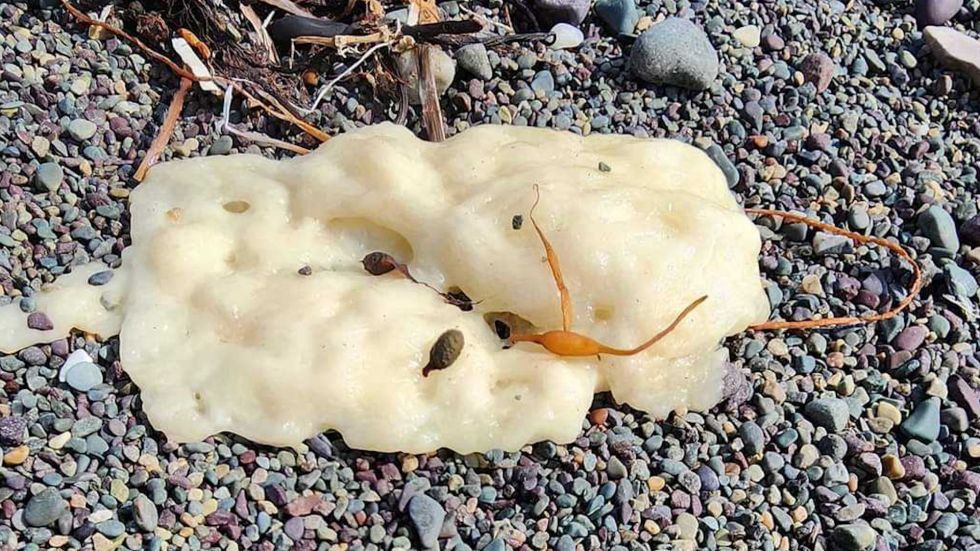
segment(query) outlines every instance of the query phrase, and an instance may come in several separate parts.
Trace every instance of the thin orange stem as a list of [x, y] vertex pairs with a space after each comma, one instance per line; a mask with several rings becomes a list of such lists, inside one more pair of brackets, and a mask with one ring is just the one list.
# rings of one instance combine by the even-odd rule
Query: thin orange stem
[[922, 276], [920, 267], [904, 248], [899, 245], [878, 237], [867, 236], [808, 218], [804, 215], [782, 211], [754, 208], [748, 208], [744, 211], [749, 214], [777, 217], [796, 222], [830, 233], [847, 237], [859, 243], [872, 243], [888, 249], [911, 265], [913, 280], [908, 294], [894, 307], [883, 313], [876, 313], [861, 317], [850, 316], [798, 321], [770, 321], [749, 326], [749, 329], [762, 330], [802, 329], [833, 326], [842, 326], [886, 320], [894, 317], [907, 308], [920, 293], [922, 285]]
[[547, 260], [560, 295], [563, 327], [563, 331], [569, 331], [573, 315], [573, 312], [570, 294], [564, 282], [560, 267], [558, 258], [553, 248], [534, 218], [533, 213], [540, 200], [540, 193], [539, 186], [535, 183], [534, 188], [536, 196], [535, 200], [529, 212], [529, 217], [533, 226], [545, 248]]
[[672, 323], [649, 339], [649, 340], [634, 348], [630, 349], [619, 349], [600, 344], [600, 353], [622, 356], [628, 356], [637, 354], [646, 350], [673, 331], [687, 316], [704, 302], [709, 297], [706, 295], [697, 299], [689, 305], [676, 317]]

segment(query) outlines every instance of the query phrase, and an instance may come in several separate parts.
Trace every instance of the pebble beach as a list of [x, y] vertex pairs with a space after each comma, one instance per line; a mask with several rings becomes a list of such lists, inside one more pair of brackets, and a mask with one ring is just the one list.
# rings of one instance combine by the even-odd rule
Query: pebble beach
[[[563, 24], [560, 44], [537, 39], [447, 49], [436, 74], [448, 136], [480, 124], [535, 126], [584, 135], [609, 133], [676, 139], [701, 148], [718, 165], [741, 205], [793, 211], [858, 233], [892, 240], [909, 250], [923, 271], [924, 287], [908, 311], [883, 322], [809, 331], [747, 331], [725, 342], [730, 361], [723, 403], [706, 412], [678, 411], [656, 420], [599, 395], [575, 443], [542, 442], [512, 453], [403, 455], [350, 450], [336, 432], [317, 435], [303, 451], [262, 447], [227, 433], [178, 446], [153, 429], [141, 412], [139, 390], [126, 376], [117, 337], [101, 342], [81, 334], [0, 357], [0, 549], [410, 550], [841, 550], [980, 550], [980, 324], [980, 219], [977, 176], [980, 148], [980, 0], [757, 0], [540, 0], [526, 4], [543, 25]], [[130, 240], [128, 204], [135, 171], [161, 126], [179, 79], [132, 44], [79, 25], [56, 1], [0, 3], [0, 305], [18, 304], [36, 329], [51, 325], [31, 299], [43, 285], [91, 260], [107, 265], [87, 283], [106, 285]], [[908, 293], [904, 273], [887, 251], [796, 224], [757, 219], [764, 243], [759, 263], [775, 319], [796, 320], [884, 311]], [[222, 98], [194, 88], [162, 160], [249, 152], [283, 159], [295, 154], [223, 132]], [[307, 121], [331, 135], [396, 118], [397, 107], [379, 99], [365, 80], [353, 77], [332, 86]], [[229, 119], [236, 127], [308, 147], [316, 145], [288, 125], [234, 100]], [[446, 19], [475, 18], [500, 31], [510, 13], [499, 0], [439, 3]], [[421, 112], [415, 107], [404, 124], [422, 136]], [[318, 85], [349, 67], [352, 58], [339, 59]], [[392, 5], [388, 17], [405, 17]]]

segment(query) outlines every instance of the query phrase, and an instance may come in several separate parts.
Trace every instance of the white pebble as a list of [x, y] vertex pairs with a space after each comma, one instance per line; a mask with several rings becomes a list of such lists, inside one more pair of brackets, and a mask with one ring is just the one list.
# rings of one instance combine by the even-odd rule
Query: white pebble
[[550, 32], [555, 38], [554, 42], [550, 46], [551, 49], [569, 49], [577, 47], [583, 42], [584, 36], [581, 30], [571, 25], [564, 23], [558, 23], [552, 28]]
[[744, 46], [748, 48], [754, 48], [760, 44], [761, 36], [761, 31], [759, 27], [754, 25], [747, 25], [749, 26], [744, 26], [734, 31], [733, 36]]

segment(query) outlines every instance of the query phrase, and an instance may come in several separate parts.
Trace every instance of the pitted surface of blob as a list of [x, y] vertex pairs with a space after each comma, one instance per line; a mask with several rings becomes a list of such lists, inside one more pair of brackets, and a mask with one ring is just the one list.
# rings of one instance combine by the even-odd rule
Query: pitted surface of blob
[[[86, 277], [104, 267], [80, 267], [37, 300], [55, 323], [53, 331], [29, 331], [17, 306], [0, 309], [0, 349], [9, 351], [61, 337], [72, 327], [108, 336], [120, 330], [122, 366], [142, 390], [144, 409], [154, 426], [176, 441], [193, 441], [226, 430], [262, 443], [294, 446], [323, 429], [338, 429], [351, 447], [388, 451], [423, 452], [445, 447], [461, 452], [517, 448], [546, 438], [564, 443], [576, 438], [595, 391], [610, 389], [616, 398], [659, 417], [678, 407], [706, 410], [720, 399], [725, 353], [719, 341], [768, 316], [758, 271], [759, 233], [731, 197], [722, 173], [703, 152], [678, 142], [614, 136], [583, 137], [539, 129], [480, 126], [440, 144], [423, 142], [401, 127], [380, 124], [335, 138], [307, 156], [281, 162], [247, 155], [175, 161], [157, 166], [131, 196], [132, 245], [124, 251], [122, 273], [105, 286], [87, 286]], [[506, 349], [482, 315], [494, 311], [512, 312], [545, 329], [561, 328], [558, 296], [540, 243], [529, 223], [515, 231], [513, 215], [526, 214], [539, 184], [542, 198], [536, 216], [559, 256], [576, 311], [571, 329], [616, 347], [633, 347], [670, 323], [687, 304], [703, 294], [710, 297], [670, 335], [644, 353], [632, 357], [559, 358], [530, 343]], [[443, 290], [457, 285], [479, 304], [470, 313], [445, 303], [435, 292], [393, 273], [372, 277], [359, 262], [368, 252], [385, 251], [408, 264], [415, 277]], [[462, 353], [448, 368], [422, 376], [433, 342], [451, 328], [466, 336]]]

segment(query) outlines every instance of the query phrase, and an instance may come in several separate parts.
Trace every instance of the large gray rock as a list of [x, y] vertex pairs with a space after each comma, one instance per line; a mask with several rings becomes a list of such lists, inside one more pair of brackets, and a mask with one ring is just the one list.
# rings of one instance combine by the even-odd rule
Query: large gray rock
[[591, 5], [591, 0], [532, 0], [530, 6], [543, 30], [547, 30], [558, 23], [566, 23], [575, 26], [580, 25], [587, 15]]
[[927, 443], [934, 441], [938, 436], [941, 428], [940, 407], [940, 399], [937, 397], [932, 397], [919, 403], [915, 408], [907, 419], [902, 423], [900, 427], [903, 433], [910, 438], [914, 438]]
[[719, 68], [717, 52], [702, 29], [686, 19], [670, 17], [650, 28], [639, 36], [633, 46], [628, 65], [631, 72], [637, 79], [656, 84], [668, 84], [700, 91], [710, 86], [717, 76]]
[[925, 28], [923, 35], [933, 54], [945, 66], [953, 70], [962, 72], [971, 78], [976, 85], [980, 86], [980, 41], [956, 30], [948, 27], [929, 26]]
[[963, 5], [963, 0], [916, 0], [915, 7], [915, 14], [918, 24], [922, 26], [943, 25], [953, 17]]

